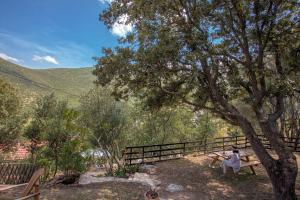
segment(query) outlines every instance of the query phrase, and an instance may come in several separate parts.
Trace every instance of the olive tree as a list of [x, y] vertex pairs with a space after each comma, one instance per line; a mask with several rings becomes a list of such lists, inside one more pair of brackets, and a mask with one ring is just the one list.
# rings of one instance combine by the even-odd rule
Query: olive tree
[[99, 87], [98, 87], [91, 90], [85, 95], [81, 98], [80, 103], [81, 103], [80, 108], [80, 120], [84, 127], [90, 131], [90, 140], [93, 146], [99, 148], [104, 154], [105, 160], [108, 161], [108, 165], [107, 172], [111, 174], [114, 172], [113, 164], [116, 163], [119, 169], [123, 164], [121, 160], [122, 155], [121, 152], [122, 149], [126, 143], [125, 136], [126, 114], [124, 110], [124, 106], [121, 102], [117, 102], [113, 97], [111, 97], [108, 91]]

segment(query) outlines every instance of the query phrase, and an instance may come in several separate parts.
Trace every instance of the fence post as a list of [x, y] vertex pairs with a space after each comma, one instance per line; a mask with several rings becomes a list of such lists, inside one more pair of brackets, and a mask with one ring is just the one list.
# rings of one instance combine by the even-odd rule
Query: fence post
[[225, 150], [225, 138], [223, 136], [222, 140], [223, 146], [223, 153]]
[[183, 157], [185, 156], [185, 152], [186, 148], [185, 150], [186, 146], [186, 143], [183, 143]]
[[294, 151], [298, 152], [297, 151], [297, 148], [299, 139], [299, 135], [300, 135], [298, 132], [297, 135], [294, 145]]
[[235, 138], [235, 144], [238, 149], [238, 140], [237, 142], [238, 139], [236, 135]]
[[206, 152], [207, 150], [207, 138], [205, 138], [204, 143], [204, 154], [208, 153]]
[[39, 181], [35, 184], [34, 189], [34, 193], [38, 194], [34, 196], [34, 200], [40, 200], [40, 193], [39, 195], [40, 191]]
[[159, 149], [159, 161], [161, 161], [161, 156], [162, 146], [160, 144]]
[[142, 163], [144, 163], [144, 147], [142, 147]]
[[129, 161], [129, 165], [131, 165], [132, 153], [132, 148], [130, 148], [130, 152]]

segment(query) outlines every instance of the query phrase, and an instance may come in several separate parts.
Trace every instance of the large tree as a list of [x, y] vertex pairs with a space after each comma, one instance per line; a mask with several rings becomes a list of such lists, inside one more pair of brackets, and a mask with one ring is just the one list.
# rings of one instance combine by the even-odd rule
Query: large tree
[[[98, 78], [98, 83], [103, 85], [110, 84], [114, 86], [114, 94], [118, 97], [125, 97], [134, 94], [143, 99], [152, 107], [159, 107], [176, 103], [183, 103], [191, 106], [196, 110], [204, 109], [208, 110], [232, 124], [240, 127], [251, 143], [253, 149], [265, 168], [272, 182], [275, 195], [277, 199], [296, 199], [295, 190], [295, 181], [298, 169], [296, 159], [280, 137], [280, 132], [278, 126], [279, 120], [285, 110], [284, 98], [294, 95], [299, 95], [299, 87], [295, 80], [299, 75], [299, 65], [289, 63], [291, 52], [296, 52], [299, 61], [299, 4], [297, 0], [187, 0], [117, 0], [112, 2], [101, 15], [102, 19], [110, 29], [117, 23], [123, 23], [128, 26], [133, 26], [132, 31], [126, 37], [120, 38], [120, 46], [114, 49], [104, 49], [104, 55], [99, 59], [94, 73]], [[264, 147], [257, 135], [263, 134], [271, 144], [277, 156], [273, 157]], [[247, 106], [248, 113], [240, 111], [239, 105]]]

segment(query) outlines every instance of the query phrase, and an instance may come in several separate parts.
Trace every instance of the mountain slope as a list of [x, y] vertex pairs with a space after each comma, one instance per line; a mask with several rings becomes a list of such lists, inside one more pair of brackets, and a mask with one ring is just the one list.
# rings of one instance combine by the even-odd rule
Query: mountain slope
[[45, 94], [54, 92], [60, 99], [68, 99], [72, 106], [76, 106], [81, 95], [85, 93], [90, 90], [93, 86], [93, 81], [95, 80], [95, 76], [92, 75], [93, 68], [75, 68], [71, 69], [69, 68], [47, 69], [31, 69], [23, 67], [19, 65], [14, 64], [0, 58], [0, 78], [7, 80], [19, 88], [27, 95], [34, 96], [39, 96]]

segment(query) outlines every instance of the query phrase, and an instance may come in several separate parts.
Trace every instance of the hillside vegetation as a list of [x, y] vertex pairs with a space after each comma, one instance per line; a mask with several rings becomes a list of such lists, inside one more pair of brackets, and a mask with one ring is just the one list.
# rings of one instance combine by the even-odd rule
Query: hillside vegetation
[[72, 106], [77, 106], [80, 96], [90, 90], [93, 86], [93, 82], [95, 78], [92, 74], [92, 68], [72, 68], [40, 69], [32, 69], [26, 68], [16, 64], [14, 64], [0, 58], [0, 78], [7, 80], [16, 86], [21, 89], [26, 96], [30, 97], [39, 96], [45, 94], [54, 92], [59, 98], [64, 99], [68, 99]]

